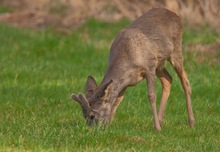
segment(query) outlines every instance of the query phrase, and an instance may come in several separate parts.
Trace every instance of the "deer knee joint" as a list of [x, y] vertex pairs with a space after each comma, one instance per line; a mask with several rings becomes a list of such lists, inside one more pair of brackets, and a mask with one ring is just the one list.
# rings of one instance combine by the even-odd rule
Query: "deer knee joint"
[[156, 95], [154, 94], [148, 94], [149, 101], [151, 104], [156, 102]]

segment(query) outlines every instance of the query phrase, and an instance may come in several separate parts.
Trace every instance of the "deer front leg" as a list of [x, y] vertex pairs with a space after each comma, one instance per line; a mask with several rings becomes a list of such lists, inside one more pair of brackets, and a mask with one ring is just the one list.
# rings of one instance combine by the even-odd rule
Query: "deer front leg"
[[116, 110], [123, 99], [124, 97], [125, 96], [121, 96], [117, 98], [112, 108], [111, 113], [109, 117], [109, 123], [111, 123], [115, 114]]
[[119, 94], [114, 104], [113, 104], [109, 118], [109, 123], [111, 123], [116, 111], [116, 110], [123, 99], [124, 97], [124, 92], [126, 88], [124, 88]]
[[161, 126], [163, 122], [164, 113], [167, 101], [170, 94], [171, 85], [172, 81], [172, 78], [164, 66], [162, 69], [160, 68], [157, 69], [156, 74], [160, 80], [162, 85], [162, 91], [161, 98], [160, 107], [158, 112], [158, 116], [160, 124]]
[[155, 83], [155, 76], [156, 78], [155, 72], [153, 73], [147, 72], [146, 75], [147, 82], [148, 92], [148, 96], [151, 107], [153, 117], [154, 125], [155, 129], [159, 131], [160, 129], [161, 131], [161, 129], [158, 117], [156, 105], [156, 98]]

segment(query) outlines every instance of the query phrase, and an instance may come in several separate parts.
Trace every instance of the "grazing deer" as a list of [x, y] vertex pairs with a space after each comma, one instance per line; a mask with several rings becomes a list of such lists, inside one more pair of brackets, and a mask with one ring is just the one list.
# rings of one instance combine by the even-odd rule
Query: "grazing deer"
[[[111, 122], [116, 110], [123, 98], [123, 94], [127, 87], [135, 85], [145, 78], [147, 80], [148, 96], [152, 111], [154, 126], [157, 130], [161, 130], [166, 103], [170, 93], [172, 78], [164, 66], [165, 60], [169, 61], [174, 68], [181, 81], [182, 86], [185, 92], [187, 109], [188, 111], [188, 120], [190, 127], [195, 124], [191, 103], [191, 88], [185, 71], [183, 66], [182, 45], [182, 29], [181, 20], [175, 13], [163, 8], [154, 8], [149, 11], [138, 18], [134, 22], [124, 29], [119, 32], [114, 41], [111, 47], [108, 68], [102, 81], [99, 87], [92, 76], [88, 77], [85, 87], [85, 96], [81, 93], [72, 95], [72, 98], [80, 104], [83, 110], [84, 117], [89, 125], [100, 121], [105, 124], [109, 124]], [[156, 101], [155, 84], [156, 76], [160, 79], [162, 86], [162, 90], [161, 101], [158, 114], [156, 107]]]

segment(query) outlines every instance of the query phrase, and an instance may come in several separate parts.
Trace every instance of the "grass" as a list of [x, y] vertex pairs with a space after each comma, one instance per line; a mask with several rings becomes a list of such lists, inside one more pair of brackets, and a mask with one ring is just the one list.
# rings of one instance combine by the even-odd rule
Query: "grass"
[[[87, 76], [91, 74], [100, 82], [106, 70], [110, 44], [117, 32], [129, 23], [126, 19], [116, 23], [106, 23], [94, 20], [89, 20], [85, 25], [68, 35], [63, 35], [51, 32], [50, 30], [34, 31], [23, 29], [18, 29], [4, 25], [0, 25], [0, 118], [0, 151], [200, 151], [220, 151], [220, 136], [219, 132], [220, 120], [220, 94], [219, 96], [220, 85], [219, 72], [220, 66], [219, 62], [214, 62], [209, 56], [202, 62], [198, 63], [197, 59], [204, 54], [191, 51], [183, 53], [185, 60], [185, 68], [188, 74], [193, 93], [192, 96], [193, 108], [197, 123], [195, 127], [191, 128], [187, 126], [187, 116], [184, 95], [178, 78], [171, 67], [167, 64], [168, 69], [173, 77], [173, 83], [171, 93], [166, 110], [165, 121], [161, 132], [154, 131], [152, 117], [149, 104], [146, 95], [146, 82], [144, 81], [126, 91], [124, 100], [118, 108], [114, 121], [108, 128], [103, 129], [98, 126], [91, 128], [86, 126], [79, 105], [70, 99], [71, 92], [84, 92], [84, 86]], [[183, 38], [183, 44], [205, 43], [209, 44], [218, 42], [219, 33], [209, 34], [209, 30], [202, 28], [200, 33], [190, 29], [186, 29]], [[157, 81], [157, 88], [158, 100], [161, 88], [159, 81]], [[219, 52], [216, 57], [219, 59], [220, 55]]]
[[10, 8], [0, 6], [0, 14], [10, 12]]

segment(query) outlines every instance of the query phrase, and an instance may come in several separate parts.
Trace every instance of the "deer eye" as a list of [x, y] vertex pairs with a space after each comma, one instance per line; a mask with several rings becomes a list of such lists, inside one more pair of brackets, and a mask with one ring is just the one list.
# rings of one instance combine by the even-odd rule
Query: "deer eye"
[[95, 115], [91, 115], [90, 118], [92, 121], [95, 117]]

